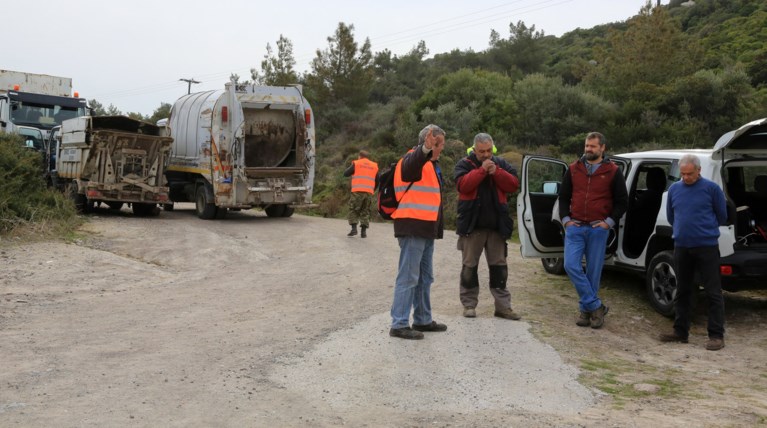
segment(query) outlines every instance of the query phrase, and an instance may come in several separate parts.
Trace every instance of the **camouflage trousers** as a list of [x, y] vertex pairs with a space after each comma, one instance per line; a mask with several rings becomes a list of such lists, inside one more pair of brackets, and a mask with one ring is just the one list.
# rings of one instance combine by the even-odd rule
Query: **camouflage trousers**
[[348, 220], [350, 225], [355, 225], [359, 223], [364, 227], [368, 227], [371, 215], [371, 208], [373, 195], [365, 192], [352, 192], [349, 201], [349, 209]]

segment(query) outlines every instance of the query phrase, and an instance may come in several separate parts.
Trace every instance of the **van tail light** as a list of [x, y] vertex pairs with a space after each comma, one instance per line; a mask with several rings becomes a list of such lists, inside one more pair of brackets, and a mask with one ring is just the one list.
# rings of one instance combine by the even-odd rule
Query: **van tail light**
[[305, 121], [307, 126], [311, 125], [311, 110], [309, 109], [305, 109]]
[[724, 276], [729, 276], [733, 274], [733, 270], [732, 266], [728, 265], [721, 265], [720, 268], [720, 274]]
[[222, 121], [224, 122], [228, 122], [228, 108], [227, 106], [223, 106], [222, 109]]

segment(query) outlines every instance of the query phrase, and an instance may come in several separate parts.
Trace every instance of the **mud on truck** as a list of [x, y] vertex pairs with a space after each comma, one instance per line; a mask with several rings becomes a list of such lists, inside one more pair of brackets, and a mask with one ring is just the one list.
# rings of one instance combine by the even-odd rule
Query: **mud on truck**
[[160, 211], [158, 204], [168, 203], [168, 189], [165, 185], [164, 170], [171, 148], [172, 138], [162, 135], [159, 126], [122, 116], [85, 116], [63, 121], [61, 128], [57, 133], [56, 168], [52, 173], [52, 183], [73, 199], [78, 210], [87, 214], [103, 202], [113, 210], [120, 210], [125, 203], [130, 204], [135, 215], [140, 216], [158, 215]]
[[165, 209], [173, 209], [173, 202], [194, 202], [198, 217], [204, 219], [224, 218], [229, 210], [263, 208], [269, 217], [291, 217], [295, 207], [311, 206], [315, 164], [315, 131], [312, 109], [298, 86], [281, 87], [267, 86], [237, 86], [229, 82], [224, 89], [190, 94], [182, 97], [174, 103], [167, 124], [168, 130], [174, 141], [169, 165], [166, 172], [171, 202], [165, 205]]

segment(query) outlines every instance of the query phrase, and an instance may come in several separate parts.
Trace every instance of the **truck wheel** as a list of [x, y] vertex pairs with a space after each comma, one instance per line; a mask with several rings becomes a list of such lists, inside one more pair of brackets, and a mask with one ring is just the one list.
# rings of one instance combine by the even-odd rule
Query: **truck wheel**
[[563, 258], [542, 258], [541, 260], [544, 270], [548, 273], [556, 275], [561, 275], [565, 274], [564, 263]]
[[155, 216], [159, 215], [160, 211], [156, 204], [148, 203], [132, 203], [132, 209], [135, 216], [144, 217]]
[[85, 195], [78, 193], [78, 187], [76, 182], [71, 182], [66, 185], [66, 189], [65, 193], [68, 198], [71, 199], [75, 206], [76, 211], [81, 214], [88, 212], [88, 203], [87, 198]]
[[214, 219], [216, 216], [217, 209], [214, 203], [212, 203], [204, 185], [202, 185], [197, 187], [195, 202], [196, 200], [196, 213], [200, 219]]
[[282, 217], [290, 217], [292, 216], [294, 212], [294, 208], [289, 206], [285, 206], [284, 213], [283, 211]]
[[222, 207], [218, 207], [216, 211], [215, 219], [225, 219], [227, 214], [227, 208]]
[[123, 202], [113, 201], [109, 201], [105, 203], [109, 206], [109, 208], [112, 210], [118, 211], [119, 210], [123, 207], [124, 203]]
[[284, 214], [286, 207], [286, 205], [268, 205], [264, 210], [266, 213], [268, 217], [282, 217]]
[[166, 211], [173, 211], [174, 209], [174, 204], [170, 203], [166, 204], [163, 204], [163, 209]]
[[654, 309], [661, 314], [667, 317], [673, 317], [675, 312], [674, 305], [674, 298], [676, 294], [677, 281], [674, 267], [673, 254], [671, 251], [662, 251], [654, 256], [648, 266], [646, 276], [646, 284], [647, 294], [651, 304]]

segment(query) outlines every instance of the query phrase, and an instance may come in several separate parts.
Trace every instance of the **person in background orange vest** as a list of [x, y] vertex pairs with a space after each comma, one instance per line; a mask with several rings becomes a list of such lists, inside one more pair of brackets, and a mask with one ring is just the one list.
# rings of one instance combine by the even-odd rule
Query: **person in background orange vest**
[[348, 177], [352, 176], [348, 220], [352, 230], [346, 235], [350, 237], [357, 235], [357, 223], [359, 222], [361, 226], [361, 238], [367, 238], [366, 230], [369, 226], [372, 201], [372, 196], [378, 184], [378, 167], [377, 163], [369, 160], [369, 155], [367, 151], [361, 149], [357, 160], [353, 161], [351, 166], [344, 171], [344, 176]]

